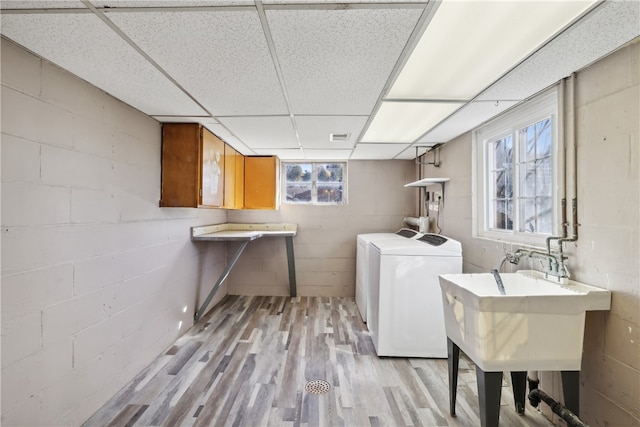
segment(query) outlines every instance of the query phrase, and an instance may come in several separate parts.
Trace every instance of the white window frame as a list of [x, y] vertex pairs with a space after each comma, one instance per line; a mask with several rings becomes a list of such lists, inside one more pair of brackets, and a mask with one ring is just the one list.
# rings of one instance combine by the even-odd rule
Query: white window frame
[[[317, 206], [340, 206], [347, 205], [348, 195], [348, 162], [343, 160], [339, 161], [318, 161], [301, 160], [297, 161], [286, 161], [281, 162], [282, 189], [281, 190], [281, 203], [289, 205], [297, 205], [308, 206], [312, 205]], [[328, 202], [318, 202], [317, 191], [318, 183], [323, 181], [318, 181], [317, 174], [317, 164], [341, 164], [343, 168], [342, 195], [342, 203]], [[311, 202], [299, 201], [288, 201], [286, 192], [287, 188], [287, 183], [286, 166], [293, 164], [310, 164], [312, 169], [311, 186]]]
[[[563, 158], [564, 146], [561, 129], [562, 119], [562, 108], [558, 85], [521, 104], [472, 132], [472, 176], [473, 182], [472, 201], [472, 228], [474, 237], [510, 243], [544, 247], [547, 234], [536, 234], [519, 231], [520, 215], [518, 204], [519, 185], [518, 172], [518, 147], [516, 131], [551, 116], [553, 144], [551, 151], [552, 159], [552, 228], [551, 235], [558, 235], [560, 203], [560, 194], [558, 190], [563, 183], [559, 168]], [[514, 175], [513, 179], [514, 221], [513, 230], [497, 230], [489, 228], [490, 212], [489, 205], [491, 196], [489, 179], [488, 142], [507, 136], [513, 134], [513, 143]]]

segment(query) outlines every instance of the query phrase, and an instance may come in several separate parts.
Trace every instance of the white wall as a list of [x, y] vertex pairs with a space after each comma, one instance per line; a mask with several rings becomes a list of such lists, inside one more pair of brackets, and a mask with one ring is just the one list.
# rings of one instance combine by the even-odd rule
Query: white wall
[[[416, 189], [402, 187], [407, 183], [415, 180], [416, 167], [413, 161], [403, 160], [381, 161], [348, 161], [348, 204], [341, 206], [310, 206], [281, 204], [279, 211], [229, 211], [229, 222], [281, 222], [298, 224], [298, 233], [294, 240], [298, 294], [305, 296], [355, 296], [355, 263], [357, 234], [363, 233], [395, 231], [403, 226], [403, 217], [417, 215]], [[287, 295], [289, 291], [285, 243], [283, 238], [269, 238], [251, 242], [229, 278], [229, 293], [256, 295]], [[233, 250], [230, 245], [229, 256]]]
[[[640, 41], [633, 43], [577, 74], [576, 101], [578, 160], [578, 201], [579, 241], [566, 246], [569, 257], [568, 266], [575, 280], [612, 290], [611, 312], [590, 312], [587, 316], [581, 377], [581, 418], [592, 427], [640, 425], [640, 122]], [[467, 133], [451, 141], [441, 149], [442, 168], [425, 167], [425, 176], [448, 176], [452, 180], [447, 183], [445, 205], [441, 215], [442, 232], [463, 242], [464, 272], [486, 272], [497, 266], [509, 245], [471, 237], [472, 211], [471, 134]], [[561, 401], [562, 397], [558, 375], [543, 375], [541, 387]], [[523, 268], [537, 267], [537, 263], [524, 263]]]
[[203, 298], [225, 264], [226, 252], [224, 244], [194, 245], [189, 241], [190, 226], [227, 221], [224, 210], [159, 209], [161, 136], [160, 124], [90, 85], [2, 39], [2, 165], [2, 425], [79, 425], [191, 325], [197, 302]]

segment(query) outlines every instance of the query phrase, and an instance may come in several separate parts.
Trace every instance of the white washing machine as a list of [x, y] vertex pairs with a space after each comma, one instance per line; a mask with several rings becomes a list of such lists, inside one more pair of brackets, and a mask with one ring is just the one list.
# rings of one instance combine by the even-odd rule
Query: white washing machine
[[408, 228], [402, 228], [394, 233], [376, 233], [358, 234], [357, 239], [356, 270], [356, 304], [363, 321], [367, 322], [369, 309], [368, 304], [369, 304], [367, 296], [369, 291], [368, 270], [369, 272], [369, 254], [371, 242], [383, 240], [402, 240], [420, 238], [423, 234]]
[[447, 358], [447, 344], [441, 294], [438, 275], [462, 272], [462, 248], [458, 241], [436, 234], [425, 234], [416, 240], [382, 240], [373, 242], [370, 251], [370, 308], [368, 326], [378, 356], [441, 358]]

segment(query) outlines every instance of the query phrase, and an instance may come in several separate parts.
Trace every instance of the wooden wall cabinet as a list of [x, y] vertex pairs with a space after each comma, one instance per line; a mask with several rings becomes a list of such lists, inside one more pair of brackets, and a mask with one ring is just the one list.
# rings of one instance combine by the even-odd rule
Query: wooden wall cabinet
[[280, 164], [279, 159], [275, 156], [245, 156], [245, 163], [244, 200], [244, 209], [279, 209], [279, 174]]
[[224, 190], [224, 142], [205, 128], [196, 123], [164, 123], [162, 131], [162, 170], [160, 207], [222, 207]]
[[202, 207], [236, 209], [279, 209], [279, 174], [280, 162], [276, 156], [244, 156], [198, 123], [164, 123], [162, 130], [162, 166], [160, 207]]

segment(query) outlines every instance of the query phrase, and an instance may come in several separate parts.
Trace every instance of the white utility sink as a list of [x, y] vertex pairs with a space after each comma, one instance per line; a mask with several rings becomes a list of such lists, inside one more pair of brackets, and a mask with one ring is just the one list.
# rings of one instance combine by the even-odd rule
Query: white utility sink
[[610, 310], [611, 296], [607, 290], [573, 281], [563, 285], [544, 278], [544, 274], [536, 271], [520, 271], [516, 273], [501, 274], [506, 295], [501, 295], [493, 275], [489, 273], [483, 274], [451, 274], [439, 275], [444, 307], [446, 335], [485, 372], [502, 371], [550, 370], [580, 371], [586, 310]]

